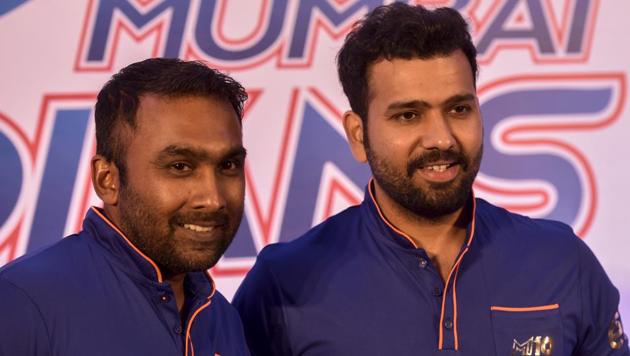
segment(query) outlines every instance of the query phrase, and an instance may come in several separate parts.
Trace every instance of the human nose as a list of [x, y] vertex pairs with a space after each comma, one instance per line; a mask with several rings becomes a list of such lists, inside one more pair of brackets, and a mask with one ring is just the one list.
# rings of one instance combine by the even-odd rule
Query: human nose
[[200, 173], [200, 178], [193, 188], [192, 203], [192, 207], [199, 210], [216, 211], [223, 209], [226, 205], [226, 200], [223, 191], [220, 177], [212, 170], [209, 169], [204, 172]]
[[429, 115], [428, 120], [425, 121], [426, 125], [422, 141], [423, 148], [428, 149], [437, 149], [441, 151], [445, 151], [453, 148], [456, 142], [450, 125], [446, 117], [440, 113], [436, 113]]

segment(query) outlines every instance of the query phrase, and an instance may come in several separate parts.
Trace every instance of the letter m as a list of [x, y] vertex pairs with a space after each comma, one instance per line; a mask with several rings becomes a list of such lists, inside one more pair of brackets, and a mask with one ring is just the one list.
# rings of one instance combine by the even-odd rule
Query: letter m
[[532, 352], [532, 349], [533, 337], [523, 343], [519, 343], [516, 339], [513, 339], [512, 353], [511, 355], [513, 356], [532, 355], [531, 350]]
[[144, 42], [149, 35], [154, 42], [150, 53], [141, 57], [152, 56], [177, 57], [180, 53], [190, 0], [90, 0], [88, 3], [75, 64], [75, 71], [111, 71], [117, 52], [122, 42], [121, 33], [126, 33], [126, 39], [137, 43]]

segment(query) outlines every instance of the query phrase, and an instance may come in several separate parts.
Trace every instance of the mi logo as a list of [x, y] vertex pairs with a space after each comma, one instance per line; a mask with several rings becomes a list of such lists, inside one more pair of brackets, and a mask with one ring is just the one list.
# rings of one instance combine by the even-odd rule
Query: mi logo
[[523, 343], [519, 343], [515, 338], [513, 341], [512, 352], [511, 356], [531, 356], [552, 355], [553, 345], [553, 341], [551, 337], [547, 336], [533, 336]]
[[626, 336], [625, 336], [619, 313], [616, 312], [610, 324], [608, 332], [608, 339], [611, 349], [619, 349], [623, 346], [626, 341]]

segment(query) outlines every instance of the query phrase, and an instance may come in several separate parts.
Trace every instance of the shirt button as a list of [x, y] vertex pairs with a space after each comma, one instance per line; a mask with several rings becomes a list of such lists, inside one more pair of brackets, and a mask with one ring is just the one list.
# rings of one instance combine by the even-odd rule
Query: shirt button
[[420, 258], [419, 261], [419, 266], [424, 269], [428, 265], [428, 261], [424, 258]]
[[438, 286], [435, 286], [433, 289], [432, 294], [437, 297], [441, 296], [442, 294], [442, 288]]
[[160, 300], [165, 303], [168, 303], [170, 300], [170, 296], [167, 294], [163, 294], [160, 296]]
[[182, 329], [181, 326], [177, 325], [178, 326], [175, 326], [173, 330], [176, 334], [180, 334], [182, 333]]
[[451, 319], [449, 318], [447, 318], [444, 322], [444, 324], [443, 324], [446, 329], [451, 329], [453, 327], [453, 323]]

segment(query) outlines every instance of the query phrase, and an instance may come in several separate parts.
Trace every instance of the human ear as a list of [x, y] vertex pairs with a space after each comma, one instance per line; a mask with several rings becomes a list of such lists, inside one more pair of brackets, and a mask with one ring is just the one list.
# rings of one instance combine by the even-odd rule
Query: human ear
[[118, 203], [120, 187], [119, 171], [116, 165], [112, 162], [108, 160], [103, 156], [97, 154], [91, 159], [92, 181], [95, 190], [100, 199], [104, 202], [105, 205], [115, 205]]
[[364, 145], [364, 126], [361, 117], [356, 113], [352, 111], [348, 111], [344, 113], [343, 120], [343, 124], [346, 136], [352, 153], [355, 159], [360, 162], [367, 162], [367, 156]]

